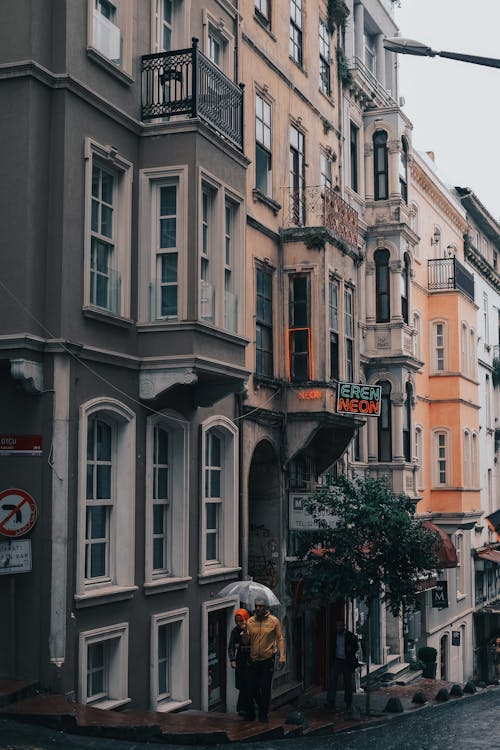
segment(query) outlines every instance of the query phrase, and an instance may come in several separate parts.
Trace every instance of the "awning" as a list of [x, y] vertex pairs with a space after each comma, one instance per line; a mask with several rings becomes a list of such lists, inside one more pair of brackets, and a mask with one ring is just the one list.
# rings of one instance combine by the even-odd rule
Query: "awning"
[[475, 557], [490, 561], [495, 563], [500, 564], [500, 550], [491, 549], [490, 547], [485, 549], [477, 552]]
[[437, 542], [436, 547], [436, 553], [438, 561], [438, 568], [440, 569], [457, 567], [458, 563], [456, 550], [452, 542], [450, 537], [443, 529], [429, 521], [423, 521], [423, 526], [432, 531], [438, 534], [440, 538]]

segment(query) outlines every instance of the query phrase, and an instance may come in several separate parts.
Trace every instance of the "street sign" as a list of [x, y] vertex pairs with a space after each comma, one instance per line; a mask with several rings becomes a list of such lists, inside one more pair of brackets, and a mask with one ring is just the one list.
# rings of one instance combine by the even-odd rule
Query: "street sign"
[[[318, 530], [320, 527], [317, 520], [306, 510], [307, 501], [310, 497], [312, 493], [289, 492], [289, 530], [299, 530], [303, 531]], [[321, 519], [328, 523], [332, 527], [338, 523], [338, 516], [334, 516], [325, 512], [321, 515]]]
[[42, 456], [42, 436], [38, 434], [28, 434], [26, 435], [0, 435], [0, 456]]
[[27, 572], [31, 572], [32, 568], [31, 539], [21, 540], [17, 540], [0, 541], [0, 575], [5, 574], [11, 574]]
[[379, 416], [381, 407], [381, 386], [366, 385], [351, 383], [339, 383], [337, 390], [337, 413], [361, 414], [367, 416]]
[[33, 498], [26, 491], [19, 489], [11, 488], [0, 492], [0, 534], [4, 536], [17, 538], [26, 534], [32, 529], [36, 521], [37, 515], [37, 507]]

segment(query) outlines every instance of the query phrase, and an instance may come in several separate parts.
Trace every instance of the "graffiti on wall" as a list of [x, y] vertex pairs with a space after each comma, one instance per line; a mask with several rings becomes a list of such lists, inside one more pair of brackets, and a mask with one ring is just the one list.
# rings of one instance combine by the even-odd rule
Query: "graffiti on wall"
[[272, 531], [263, 524], [251, 524], [250, 529], [248, 562], [249, 572], [253, 579], [273, 589], [277, 587], [279, 575], [278, 568], [278, 552], [279, 548], [278, 539], [273, 535]]

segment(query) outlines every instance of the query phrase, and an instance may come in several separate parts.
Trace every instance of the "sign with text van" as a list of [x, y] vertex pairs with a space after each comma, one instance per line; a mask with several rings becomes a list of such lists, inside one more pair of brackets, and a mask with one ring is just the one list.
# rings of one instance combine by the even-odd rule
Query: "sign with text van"
[[381, 386], [377, 385], [367, 385], [351, 383], [339, 383], [337, 390], [337, 413], [358, 414], [365, 416], [380, 416], [381, 404]]

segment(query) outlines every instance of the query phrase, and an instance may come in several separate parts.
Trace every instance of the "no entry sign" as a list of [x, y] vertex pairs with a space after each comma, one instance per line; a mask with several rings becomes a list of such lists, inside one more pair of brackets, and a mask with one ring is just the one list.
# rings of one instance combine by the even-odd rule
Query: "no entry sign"
[[26, 491], [19, 489], [12, 488], [0, 492], [0, 534], [7, 537], [19, 537], [24, 535], [32, 529], [36, 521], [37, 513], [37, 508], [34, 500]]

